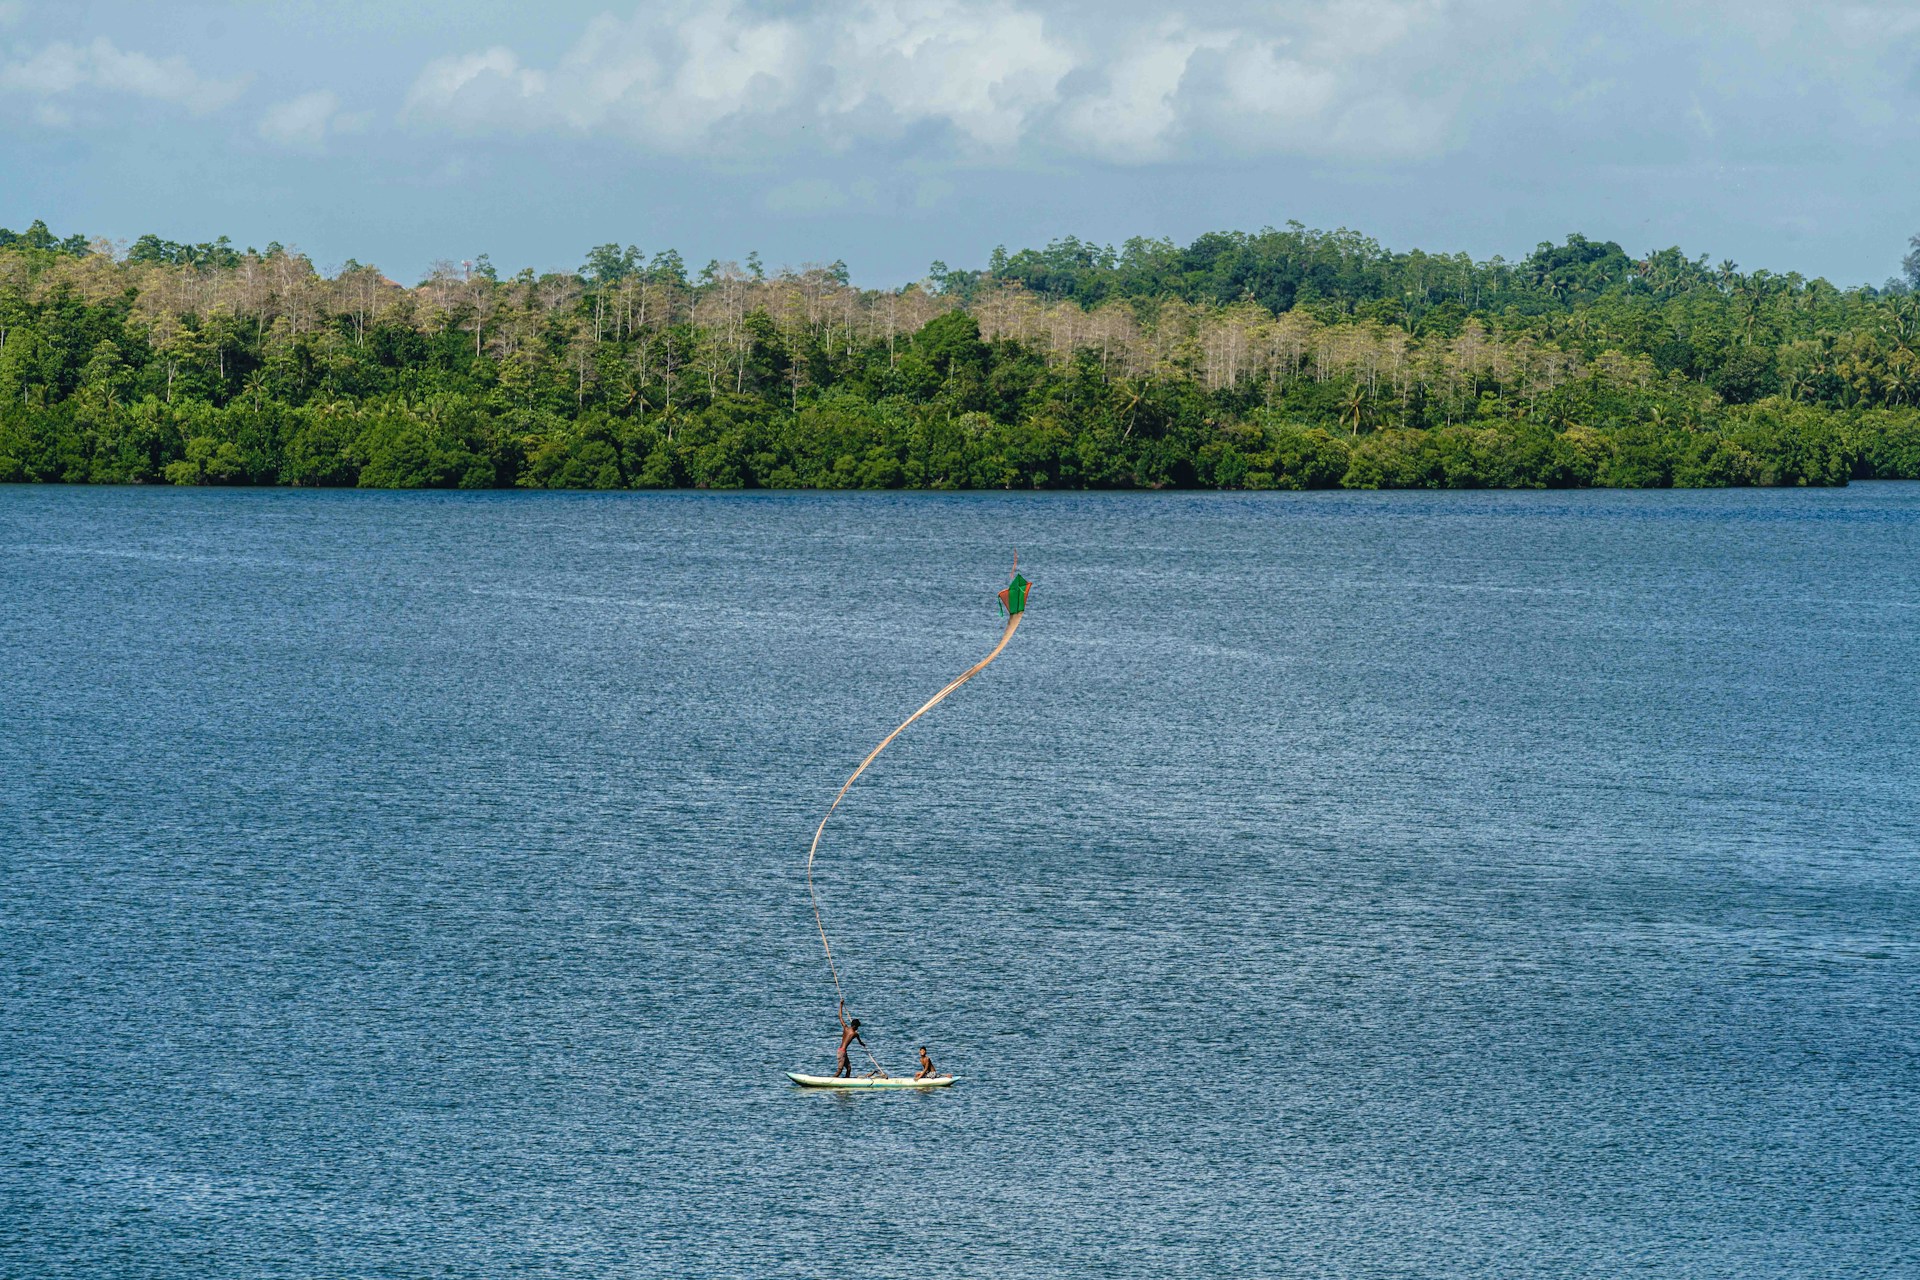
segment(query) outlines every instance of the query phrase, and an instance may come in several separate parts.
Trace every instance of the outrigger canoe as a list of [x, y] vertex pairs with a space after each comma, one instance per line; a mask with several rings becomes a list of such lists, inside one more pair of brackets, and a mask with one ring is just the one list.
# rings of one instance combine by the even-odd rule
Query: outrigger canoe
[[955, 1082], [955, 1076], [938, 1076], [922, 1079], [887, 1077], [825, 1077], [787, 1072], [788, 1078], [796, 1085], [806, 1088], [847, 1089], [916, 1089], [949, 1087]]

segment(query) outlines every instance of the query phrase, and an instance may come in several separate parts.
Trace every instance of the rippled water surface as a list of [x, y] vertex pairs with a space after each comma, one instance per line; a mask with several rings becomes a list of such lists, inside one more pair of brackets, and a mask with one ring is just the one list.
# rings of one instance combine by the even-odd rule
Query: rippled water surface
[[[475, 495], [0, 489], [0, 1273], [8, 1277], [836, 1276], [1871, 1277], [1920, 1272], [1920, 485], [1822, 492], [1188, 496]], [[855, 1005], [883, 1061], [904, 1069], [921, 1042], [963, 1082], [944, 1094], [847, 1097], [791, 1090], [784, 1069], [829, 1070], [837, 1033], [800, 874], [812, 823], [868, 746], [998, 636], [993, 600], [1015, 544], [1036, 587], [1030, 618], [999, 663], [907, 733], [855, 789], [822, 850], [822, 890]]]

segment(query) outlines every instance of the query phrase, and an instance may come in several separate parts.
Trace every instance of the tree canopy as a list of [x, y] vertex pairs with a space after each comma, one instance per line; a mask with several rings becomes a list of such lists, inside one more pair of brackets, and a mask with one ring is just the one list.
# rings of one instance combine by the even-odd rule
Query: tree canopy
[[440, 264], [410, 287], [354, 261], [326, 275], [288, 246], [239, 250], [224, 236], [189, 245], [147, 235], [120, 249], [35, 222], [23, 233], [0, 229], [0, 482], [574, 487], [1447, 487], [1840, 484], [1861, 477], [1920, 477], [1920, 241], [1887, 286], [1846, 288], [1665, 249], [1639, 254], [1576, 234], [1512, 261], [1389, 249], [1356, 232], [1287, 227], [1101, 246], [1069, 236], [1040, 249], [996, 250], [984, 271], [933, 266], [926, 280], [898, 289], [857, 289], [842, 262], [769, 272], [757, 256], [690, 269], [678, 253], [610, 242], [588, 249], [577, 271], [503, 275], [489, 260]]

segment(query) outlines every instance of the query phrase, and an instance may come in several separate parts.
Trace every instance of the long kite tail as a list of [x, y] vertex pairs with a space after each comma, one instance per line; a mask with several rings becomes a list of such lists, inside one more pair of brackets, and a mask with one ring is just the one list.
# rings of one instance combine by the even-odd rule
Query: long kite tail
[[[838, 1002], [844, 1007], [844, 995], [830, 943], [825, 931], [812, 873], [816, 854], [827, 823], [853, 784], [881, 753], [910, 725], [986, 668], [1006, 647], [1024, 616], [1024, 611], [1015, 611], [1009, 616], [1004, 632], [992, 651], [945, 686], [876, 745], [859, 764], [840, 789], [816, 830], [807, 859], [807, 885], [817, 926], [832, 976]], [[879, 1071], [881, 1066], [868, 1048], [868, 1058]]]

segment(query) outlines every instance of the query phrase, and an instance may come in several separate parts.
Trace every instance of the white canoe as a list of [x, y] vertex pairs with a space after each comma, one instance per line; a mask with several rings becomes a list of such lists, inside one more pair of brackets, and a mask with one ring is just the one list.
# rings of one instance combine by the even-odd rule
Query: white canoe
[[903, 1089], [948, 1087], [954, 1083], [955, 1076], [938, 1076], [921, 1079], [885, 1077], [825, 1077], [788, 1072], [788, 1077], [794, 1084], [808, 1088], [849, 1089]]

